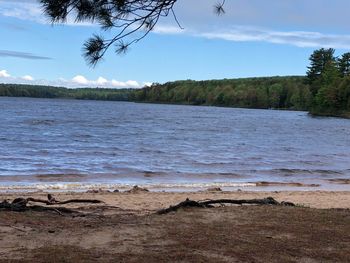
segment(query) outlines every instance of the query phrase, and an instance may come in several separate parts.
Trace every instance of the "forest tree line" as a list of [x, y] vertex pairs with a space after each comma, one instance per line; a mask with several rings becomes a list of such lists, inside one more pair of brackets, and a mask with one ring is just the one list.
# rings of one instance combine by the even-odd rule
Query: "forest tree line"
[[350, 118], [350, 53], [345, 53], [338, 57], [334, 57], [335, 50], [331, 48], [327, 49], [321, 48], [313, 52], [309, 58], [310, 62], [305, 77], [298, 76], [253, 78], [200, 81], [192, 81], [192, 80], [169, 82], [164, 84], [154, 84], [141, 90], [136, 91], [133, 95], [136, 101], [164, 103], [172, 103], [198, 105], [206, 105], [238, 107], [269, 109], [280, 109], [307, 110], [314, 115], [337, 116]]
[[146, 87], [137, 90], [133, 89], [117, 89], [87, 88], [71, 89], [60, 87], [27, 85], [17, 84], [0, 84], [0, 96], [17, 97], [60, 98], [103, 100], [128, 101], [159, 103], [170, 103], [196, 105], [203, 105], [235, 107], [289, 109], [306, 110], [311, 104], [311, 95], [310, 91], [305, 83], [305, 77], [266, 77], [262, 78], [230, 79], [219, 80], [197, 81], [190, 80], [170, 82], [163, 84], [154, 84], [150, 87]]
[[22, 97], [45, 98], [56, 98], [96, 100], [126, 101], [130, 100], [129, 99], [129, 94], [135, 90], [129, 89], [117, 89], [89, 88], [85, 88], [71, 89], [63, 87], [45, 86], [37, 85], [15, 84], [0, 84], [0, 96], [15, 97]]
[[305, 77], [290, 76], [288, 77], [272, 77], [256, 78], [234, 79], [199, 81], [194, 81], [190, 80], [170, 82], [163, 84], [154, 84], [150, 87], [146, 87], [140, 90], [135, 93], [135, 100], [138, 101], [164, 103], [170, 103], [196, 105], [222, 106], [267, 109], [271, 108], [276, 109], [284, 109], [307, 110], [311, 104], [311, 93], [305, 81]]
[[327, 49], [322, 48], [313, 52], [313, 53], [310, 57], [310, 65], [307, 72], [307, 79], [313, 100], [310, 108], [310, 112], [315, 115], [338, 116], [346, 117], [350, 118], [350, 53], [345, 53], [338, 57], [334, 57], [335, 50], [331, 48]]
[[169, 82], [162, 84], [155, 83], [151, 86], [140, 89], [122, 89], [88, 88], [71, 89], [60, 87], [23, 85], [15, 84], [0, 84], [0, 96], [24, 97], [86, 99], [159, 103], [166, 103], [196, 105], [254, 108], [263, 109], [279, 109], [306, 110], [315, 115], [320, 115], [350, 117], [350, 53], [346, 53], [339, 57], [334, 57], [334, 49], [320, 49], [314, 51], [310, 58], [310, 65], [305, 76], [265, 77], [198, 81], [188, 80]]

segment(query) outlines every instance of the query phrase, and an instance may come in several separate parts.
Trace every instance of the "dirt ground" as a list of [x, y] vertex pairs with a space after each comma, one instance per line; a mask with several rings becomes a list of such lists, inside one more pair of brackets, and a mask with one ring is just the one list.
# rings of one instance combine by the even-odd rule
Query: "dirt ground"
[[[348, 207], [338, 208], [335, 202], [333, 208], [323, 209], [311, 208], [303, 206], [291, 207], [267, 206], [229, 206], [213, 208], [189, 208], [163, 215], [155, 214], [156, 210], [173, 201], [182, 199], [190, 194], [157, 194], [150, 193], [132, 194], [100, 194], [88, 195], [105, 200], [112, 199], [120, 202], [123, 198], [130, 201], [129, 208], [117, 206], [112, 202], [95, 205], [75, 205], [71, 207], [80, 212], [62, 216], [55, 212], [16, 212], [0, 211], [0, 262], [350, 262], [350, 211]], [[210, 193], [207, 197], [237, 197], [235, 193]], [[203, 193], [195, 194], [190, 195], [191, 199], [199, 200]], [[284, 201], [291, 201], [298, 198], [298, 193], [290, 193], [291, 198]], [[332, 194], [320, 193], [325, 200], [331, 198]], [[239, 193], [245, 197], [254, 196], [254, 193]], [[64, 200], [71, 195], [59, 194], [60, 199]], [[344, 193], [343, 200], [348, 200], [349, 194]], [[2, 195], [0, 199], [9, 198], [12, 195]], [[145, 208], [145, 202], [153, 203]], [[257, 195], [266, 196], [266, 192]]]

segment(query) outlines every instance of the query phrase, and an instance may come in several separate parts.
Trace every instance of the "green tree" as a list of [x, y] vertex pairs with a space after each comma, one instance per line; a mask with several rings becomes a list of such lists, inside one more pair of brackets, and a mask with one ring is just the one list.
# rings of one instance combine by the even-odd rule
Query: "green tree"
[[339, 85], [339, 90], [338, 88], [339, 94], [338, 92], [340, 99], [341, 109], [346, 111], [349, 112], [350, 112], [350, 76], [345, 76]]
[[341, 100], [338, 87], [341, 80], [341, 76], [339, 71], [335, 62], [331, 61], [327, 63], [321, 76], [321, 81], [320, 79], [321, 86], [315, 98], [316, 106], [322, 111], [331, 112], [340, 109], [341, 104]]
[[280, 101], [281, 97], [282, 89], [283, 88], [281, 84], [277, 83], [272, 85], [269, 88], [269, 104], [271, 108], [279, 108], [280, 106]]
[[293, 109], [300, 110], [307, 110], [310, 108], [312, 101], [312, 97], [311, 93], [309, 89], [303, 85], [301, 85], [296, 87], [295, 88], [295, 89], [291, 96], [290, 101], [291, 106]]
[[335, 50], [331, 48], [327, 49], [321, 48], [322, 49], [315, 50], [309, 59], [310, 61], [310, 66], [308, 67], [307, 76], [308, 83], [311, 85], [311, 90], [314, 96], [315, 95], [316, 95], [319, 88], [319, 83], [317, 83], [321, 76], [325, 68], [328, 63], [335, 60], [334, 54]]
[[344, 53], [338, 60], [338, 64], [339, 70], [342, 76], [349, 76], [350, 74], [350, 52], [346, 53]]

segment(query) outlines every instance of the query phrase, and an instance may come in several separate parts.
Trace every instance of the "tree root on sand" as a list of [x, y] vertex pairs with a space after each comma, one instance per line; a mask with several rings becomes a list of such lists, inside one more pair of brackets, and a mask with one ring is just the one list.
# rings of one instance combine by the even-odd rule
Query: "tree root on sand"
[[14, 211], [18, 212], [31, 211], [37, 211], [41, 212], [46, 211], [52, 211], [57, 213], [61, 215], [64, 213], [72, 213], [77, 212], [71, 209], [64, 207], [50, 207], [35, 205], [27, 205], [31, 202], [38, 203], [42, 203], [49, 206], [54, 205], [61, 205], [71, 203], [102, 203], [104, 202], [99, 200], [93, 199], [71, 199], [63, 201], [58, 201], [50, 194], [48, 194], [48, 200], [38, 199], [30, 197], [28, 198], [17, 198], [10, 202], [6, 200], [0, 203], [0, 211]]
[[229, 199], [207, 200], [203, 201], [194, 201], [187, 198], [186, 200], [176, 205], [163, 209], [157, 211], [157, 214], [166, 214], [172, 212], [174, 212], [181, 208], [191, 207], [204, 208], [213, 208], [215, 204], [232, 204], [241, 205], [245, 204], [256, 205], [267, 205], [290, 206], [295, 206], [295, 204], [290, 202], [279, 202], [275, 200], [275, 199], [271, 197], [266, 197], [268, 198], [260, 199], [248, 199], [250, 200], [243, 199], [239, 200]]

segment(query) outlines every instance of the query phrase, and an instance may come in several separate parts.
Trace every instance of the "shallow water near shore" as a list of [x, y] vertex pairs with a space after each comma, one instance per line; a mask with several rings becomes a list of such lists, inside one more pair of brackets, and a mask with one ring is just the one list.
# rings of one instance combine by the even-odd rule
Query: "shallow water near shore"
[[[122, 102], [86, 101], [70, 100], [15, 98], [0, 97], [0, 191], [19, 189], [51, 189], [82, 190], [98, 187], [107, 188], [128, 187], [136, 184], [159, 190], [198, 189], [215, 186], [230, 189], [246, 188], [267, 190], [265, 187], [256, 187], [256, 182], [264, 181], [285, 183], [294, 182], [320, 185], [309, 187], [298, 186], [299, 189], [317, 190], [321, 189], [342, 190], [350, 190], [350, 184], [334, 184], [329, 179], [350, 179], [350, 120], [335, 118], [314, 118], [303, 112], [222, 108], [172, 105], [141, 104]], [[285, 189], [288, 185], [273, 185], [269, 189]]]

